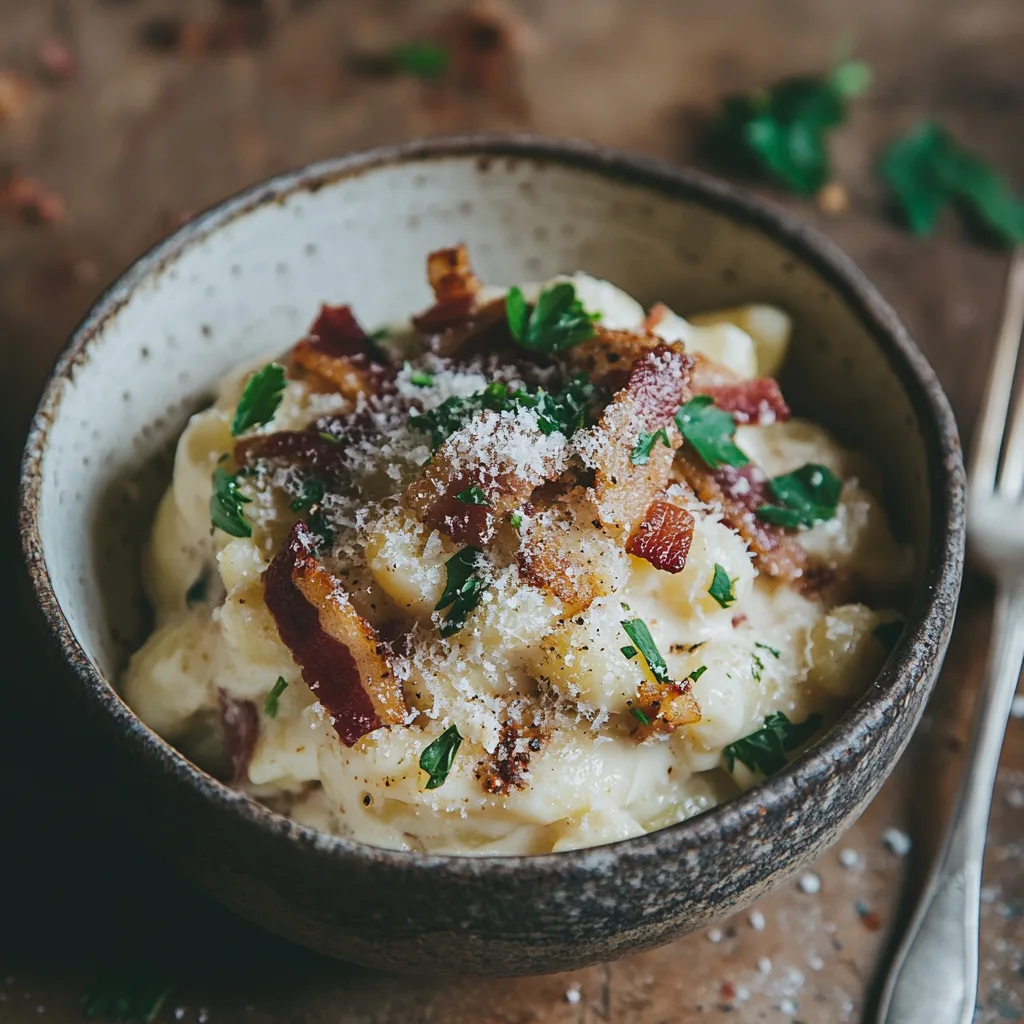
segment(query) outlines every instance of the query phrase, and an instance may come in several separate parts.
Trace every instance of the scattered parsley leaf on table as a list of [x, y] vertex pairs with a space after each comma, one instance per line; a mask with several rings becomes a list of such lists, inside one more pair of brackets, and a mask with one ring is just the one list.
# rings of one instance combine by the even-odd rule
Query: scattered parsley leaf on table
[[923, 121], [888, 146], [879, 164], [879, 172], [893, 196], [911, 232], [920, 237], [926, 237], [932, 233], [945, 206], [955, 204], [966, 210], [987, 232], [1008, 247], [1024, 243], [1024, 201], [1014, 193], [1009, 184], [979, 157], [955, 141], [944, 128], [934, 122]]
[[594, 323], [600, 318], [600, 314], [587, 312], [576, 295], [575, 286], [570, 282], [560, 282], [541, 292], [535, 306], [530, 309], [520, 288], [516, 286], [510, 289], [506, 297], [506, 315], [513, 338], [522, 347], [532, 351], [555, 354], [591, 338], [594, 334]]
[[446, 780], [453, 766], [455, 757], [462, 742], [462, 738], [456, 726], [452, 725], [422, 751], [418, 766], [429, 775], [429, 779], [426, 785], [427, 790], [439, 788]]
[[737, 760], [753, 771], [760, 771], [768, 777], [785, 767], [787, 763], [786, 755], [805, 743], [821, 727], [823, 720], [821, 715], [813, 714], [802, 723], [791, 723], [783, 712], [777, 712], [766, 717], [761, 729], [725, 746], [723, 752], [728, 770], [732, 771]]
[[255, 373], [248, 379], [238, 403], [231, 428], [231, 436], [237, 436], [250, 428], [264, 424], [272, 419], [281, 401], [285, 385], [285, 370], [280, 364], [270, 363]]
[[709, 154], [732, 170], [773, 179], [797, 194], [814, 194], [829, 181], [831, 173], [827, 142], [827, 135], [846, 120], [848, 100], [862, 93], [871, 82], [871, 69], [860, 61], [845, 61], [838, 64], [826, 75], [805, 75], [786, 78], [768, 87], [726, 97], [708, 131], [705, 142]]

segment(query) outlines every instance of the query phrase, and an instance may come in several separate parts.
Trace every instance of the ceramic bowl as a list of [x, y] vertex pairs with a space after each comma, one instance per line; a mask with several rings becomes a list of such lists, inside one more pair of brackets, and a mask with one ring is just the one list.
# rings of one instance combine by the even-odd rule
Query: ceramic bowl
[[[575, 143], [480, 137], [415, 143], [319, 163], [261, 184], [198, 217], [137, 262], [96, 304], [71, 339], [49, 378], [24, 451], [20, 522], [30, 584], [66, 680], [120, 767], [120, 788], [142, 830], [206, 891], [255, 922], [324, 953], [391, 971], [514, 975], [573, 969], [659, 944], [745, 905], [822, 853], [860, 813], [890, 772], [918, 721], [947, 644], [960, 582], [963, 547], [963, 469], [954, 418], [932, 371], [892, 311], [849, 260], [807, 227], [750, 195], [700, 174]], [[846, 444], [869, 453], [882, 470], [896, 531], [915, 548], [915, 570], [906, 631], [873, 685], [832, 731], [785, 771], [730, 803], [662, 831], [599, 848], [533, 857], [460, 858], [388, 851], [311, 831], [282, 818], [203, 773], [138, 721], [118, 695], [115, 684], [129, 654], [147, 634], [148, 615], [139, 580], [140, 549], [168, 474], [173, 441], [225, 370], [299, 337], [321, 301], [352, 301], [363, 323], [395, 318], [430, 304], [423, 264], [427, 251], [462, 240], [485, 281], [511, 282], [580, 269], [615, 282], [647, 304], [661, 298], [683, 314], [755, 299], [791, 310], [797, 325], [783, 386], [799, 413], [821, 420]]]

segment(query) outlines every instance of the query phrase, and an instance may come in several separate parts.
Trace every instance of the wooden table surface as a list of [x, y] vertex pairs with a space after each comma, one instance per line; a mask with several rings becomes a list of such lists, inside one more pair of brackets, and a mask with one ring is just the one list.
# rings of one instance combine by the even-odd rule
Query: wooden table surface
[[[0, 430], [5, 510], [4, 579], [15, 570], [10, 510], [18, 444], [44, 373], [66, 336], [104, 284], [182, 218], [260, 178], [319, 157], [410, 137], [460, 130], [517, 129], [587, 138], [679, 162], [693, 160], [698, 125], [722, 93], [828, 65], [839, 37], [850, 35], [877, 79], [833, 144], [837, 173], [851, 197], [848, 212], [826, 217], [811, 202], [775, 197], [823, 229], [858, 261], [897, 308], [943, 378], [968, 441], [996, 323], [1007, 256], [974, 243], [953, 218], [928, 242], [914, 240], [887, 222], [872, 165], [880, 143], [921, 116], [936, 116], [1020, 185], [1024, 183], [1024, 13], [1019, 0], [723, 0], [714, 4], [674, 0], [522, 0], [507, 7], [519, 21], [519, 50], [484, 92], [355, 74], [348, 58], [428, 32], [454, 5], [437, 0], [282, 0], [271, 4], [265, 41], [219, 53], [196, 52], [195, 31], [223, 13], [217, 0], [0, 0], [0, 68], [20, 72], [31, 85], [21, 115], [0, 124], [0, 162], [36, 179], [60, 196], [65, 214], [56, 224], [30, 225], [0, 217]], [[159, 1020], [368, 1024], [582, 1022], [858, 1021], [865, 1017], [952, 791], [973, 693], [983, 665], [991, 593], [983, 581], [969, 580], [941, 687], [910, 753], [865, 816], [810, 877], [767, 896], [756, 908], [655, 952], [574, 974], [512, 981], [404, 980], [322, 960], [244, 925], [171, 876], [91, 783], [89, 743], [51, 707], [37, 652], [24, 641], [15, 608], [3, 617], [11, 651], [0, 721], [0, 785], [5, 825], [0, 837], [0, 1022], [79, 1020], [79, 1000], [97, 973], [127, 965], [146, 965], [176, 986]], [[1012, 719], [996, 794], [986, 866], [979, 1021], [1024, 1018], [1024, 722]], [[189, 52], [155, 52], [139, 42], [143, 23], [171, 9], [190, 18]], [[40, 44], [54, 34], [70, 42], [78, 67], [66, 80], [46, 82], [38, 69]], [[884, 843], [888, 828], [912, 837], [911, 851], [901, 856]]]

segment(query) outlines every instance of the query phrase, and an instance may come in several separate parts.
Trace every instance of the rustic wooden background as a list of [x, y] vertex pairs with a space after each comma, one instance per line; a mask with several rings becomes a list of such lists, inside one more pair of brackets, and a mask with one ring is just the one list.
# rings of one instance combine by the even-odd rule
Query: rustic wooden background
[[[822, 228], [858, 261], [895, 305], [940, 373], [969, 439], [997, 318], [1006, 255], [977, 245], [952, 218], [926, 243], [888, 224], [872, 166], [880, 143], [924, 114], [938, 119], [1024, 186], [1024, 9], [1019, 0], [630, 0], [508, 0], [512, 47], [485, 67], [482, 81], [426, 85], [411, 78], [370, 76], [352, 64], [353, 54], [377, 51], [431, 31], [460, 5], [454, 0], [280, 0], [227, 8], [214, 0], [0, 0], [0, 71], [16, 72], [29, 87], [23, 97], [0, 90], [0, 168], [29, 177], [54, 195], [42, 209], [52, 223], [28, 224], [0, 203], [0, 424], [5, 534], [1, 570], [10, 594], [15, 562], [11, 511], [18, 445], [44, 374], [59, 347], [98, 292], [138, 254], [195, 211], [269, 174], [324, 156], [405, 138], [460, 130], [515, 129], [587, 138], [679, 162], [693, 161], [699, 126], [722, 93], [827, 66], [841, 37], [876, 70], [876, 82], [832, 147], [850, 209], [827, 216], [812, 202], [776, 197]], [[24, 641], [13, 599], [4, 600], [9, 655], [0, 705], [0, 878], [0, 1022], [78, 1020], [80, 998], [98, 972], [144, 964], [176, 985], [159, 1019], [233, 1024], [287, 1021], [355, 1024], [585, 1022], [857, 1021], [870, 1011], [878, 976], [905, 915], [952, 787], [973, 690], [983, 663], [990, 594], [984, 582], [970, 580], [941, 689], [912, 751], [862, 821], [802, 885], [787, 885], [747, 913], [656, 952], [570, 975], [501, 982], [402, 980], [324, 961], [237, 922], [171, 876], [91, 783], [88, 743], [51, 708], [38, 653]], [[998, 786], [986, 870], [979, 1021], [1019, 1020], [1024, 1014], [1024, 723], [1013, 720]], [[901, 857], [882, 841], [890, 827], [912, 836], [912, 850]], [[181, 38], [155, 19], [172, 13], [185, 21]], [[52, 40], [65, 42], [76, 63], [69, 71]]]

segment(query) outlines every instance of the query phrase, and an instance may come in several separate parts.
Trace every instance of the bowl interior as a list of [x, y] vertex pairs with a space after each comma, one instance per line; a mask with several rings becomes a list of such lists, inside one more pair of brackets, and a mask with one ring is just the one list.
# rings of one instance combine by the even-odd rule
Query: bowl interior
[[374, 165], [338, 163], [290, 176], [229, 203], [189, 226], [140, 263], [101, 302], [65, 358], [68, 372], [51, 386], [31, 444], [40, 452], [39, 540], [54, 593], [75, 637], [102, 677], [113, 682], [148, 629], [149, 617], [139, 580], [140, 553], [169, 470], [169, 454], [188, 416], [203, 404], [220, 375], [242, 360], [287, 347], [303, 333], [321, 302], [350, 302], [368, 327], [405, 316], [431, 303], [424, 265], [428, 250], [464, 240], [480, 276], [490, 283], [510, 283], [578, 269], [612, 280], [647, 304], [660, 299], [684, 314], [747, 301], [774, 302], [792, 313], [797, 328], [783, 386], [797, 413], [819, 419], [845, 443], [870, 455], [883, 472], [886, 502], [899, 535], [915, 544], [919, 589], [932, 530], [925, 434], [895, 355], [873, 331], [835, 274], [793, 245], [691, 188], [654, 190], [639, 179], [549, 156], [427, 152], [404, 160], [383, 157]]

